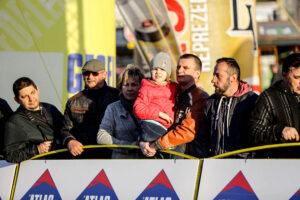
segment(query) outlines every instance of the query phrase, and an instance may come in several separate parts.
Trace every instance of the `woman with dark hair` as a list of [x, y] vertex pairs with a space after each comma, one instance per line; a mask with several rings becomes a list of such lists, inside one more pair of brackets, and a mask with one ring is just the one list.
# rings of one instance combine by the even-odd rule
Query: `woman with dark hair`
[[[97, 136], [97, 144], [109, 144], [132, 145], [138, 145], [139, 126], [139, 122], [133, 112], [133, 106], [134, 102], [137, 97], [140, 87], [142, 78], [144, 77], [140, 70], [132, 65], [128, 65], [120, 75], [118, 83], [118, 88], [120, 91], [120, 100], [109, 105], [106, 110], [103, 118]], [[138, 158], [143, 157], [139, 149], [134, 150], [122, 149], [114, 149], [112, 154], [112, 158], [118, 159], [125, 158]]]

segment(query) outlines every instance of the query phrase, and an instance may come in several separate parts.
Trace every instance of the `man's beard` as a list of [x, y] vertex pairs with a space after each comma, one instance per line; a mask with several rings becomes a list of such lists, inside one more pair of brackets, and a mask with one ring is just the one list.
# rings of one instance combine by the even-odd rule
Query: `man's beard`
[[215, 89], [215, 93], [221, 95], [222, 95], [227, 91], [230, 86], [230, 82], [229, 79], [227, 79], [225, 85], [221, 88], [218, 87], [218, 91], [217, 89]]

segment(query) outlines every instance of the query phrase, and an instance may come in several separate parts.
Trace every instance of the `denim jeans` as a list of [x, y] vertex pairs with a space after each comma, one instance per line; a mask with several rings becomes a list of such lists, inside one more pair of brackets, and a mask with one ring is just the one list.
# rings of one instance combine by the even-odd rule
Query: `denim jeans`
[[[167, 129], [164, 126], [157, 122], [153, 120], [142, 120], [141, 123], [140, 139], [141, 141], [150, 142], [156, 141], [158, 138], [166, 134], [167, 133]], [[182, 157], [175, 155], [165, 155], [161, 153], [157, 153], [154, 157], [155, 158], [161, 158], [161, 159], [165, 158], [169, 159], [168, 158], [174, 159], [177, 158], [182, 158]], [[181, 153], [185, 153], [180, 145], [178, 146], [176, 146], [168, 150], [170, 150], [175, 151]]]
[[167, 131], [167, 130], [164, 126], [157, 122], [153, 120], [142, 120], [141, 123], [141, 130], [140, 135], [141, 141], [152, 142], [156, 140], [160, 137], [164, 135]]

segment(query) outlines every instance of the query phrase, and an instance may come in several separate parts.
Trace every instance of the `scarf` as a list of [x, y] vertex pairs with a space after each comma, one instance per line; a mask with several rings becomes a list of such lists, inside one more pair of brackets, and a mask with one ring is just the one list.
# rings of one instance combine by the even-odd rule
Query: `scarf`
[[122, 94], [120, 94], [120, 99], [121, 103], [126, 110], [130, 113], [132, 112], [134, 103], [135, 100], [129, 100], [125, 99], [124, 95]]

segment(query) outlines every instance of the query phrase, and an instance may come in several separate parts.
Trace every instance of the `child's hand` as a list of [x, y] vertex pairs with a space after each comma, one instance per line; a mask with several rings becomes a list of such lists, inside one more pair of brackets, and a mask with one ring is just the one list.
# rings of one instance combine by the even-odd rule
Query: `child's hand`
[[159, 113], [159, 117], [165, 120], [169, 123], [172, 124], [173, 122], [172, 118], [167, 115], [166, 113], [160, 112]]

